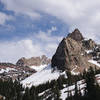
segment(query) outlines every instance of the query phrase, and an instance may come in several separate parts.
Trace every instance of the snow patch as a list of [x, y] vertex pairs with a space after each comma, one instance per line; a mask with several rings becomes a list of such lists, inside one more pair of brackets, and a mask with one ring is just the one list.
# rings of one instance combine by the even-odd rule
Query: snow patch
[[93, 52], [93, 50], [86, 50], [84, 51], [88, 54]]
[[60, 72], [56, 70], [57, 71], [52, 72], [52, 70], [51, 65], [48, 65], [47, 67], [40, 71], [30, 76], [24, 80], [20, 82], [24, 85], [23, 86], [27, 87], [31, 87], [33, 85], [37, 86], [37, 85], [45, 83], [49, 81], [50, 83], [51, 80], [58, 79], [58, 77], [62, 74]]
[[17, 69], [6, 67], [8, 68], [2, 69], [0, 70], [0, 74], [4, 73], [5, 71], [7, 73], [12, 70], [16, 70]]
[[81, 72], [77, 72], [73, 71], [76, 70], [78, 66], [76, 64], [75, 67], [71, 72], [72, 75], [79, 75], [80, 73]]
[[[74, 95], [75, 91], [75, 85], [70, 85], [72, 86], [69, 86], [61, 90], [61, 97], [59, 97], [63, 100], [67, 100], [66, 99], [68, 96], [68, 91], [71, 91], [71, 94]], [[86, 87], [86, 83], [85, 85], [84, 80], [79, 81], [77, 82], [77, 86], [78, 90], [80, 89], [83, 96], [84, 94], [84, 88]]]
[[45, 65], [35, 66], [31, 66], [29, 67], [37, 71], [40, 71], [46, 67], [47, 67], [46, 63]]
[[94, 64], [99, 67], [100, 67], [100, 66], [99, 62], [98, 64], [97, 61], [93, 60], [88, 60], [88, 62]]

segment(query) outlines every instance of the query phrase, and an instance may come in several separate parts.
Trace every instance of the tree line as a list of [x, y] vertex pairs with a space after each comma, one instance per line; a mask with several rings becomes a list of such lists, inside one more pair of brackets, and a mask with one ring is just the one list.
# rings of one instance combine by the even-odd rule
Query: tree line
[[[67, 78], [64, 77], [64, 75], [62, 75], [56, 80], [52, 80], [51, 82], [47, 82], [43, 84], [37, 86], [33, 86], [30, 88], [24, 88], [20, 82], [18, 81], [12, 81], [10, 78], [8, 81], [0, 80], [0, 95], [4, 96], [6, 100], [44, 100], [42, 99], [49, 100], [62, 100], [61, 97], [61, 90], [65, 88], [69, 88], [68, 87], [73, 85], [75, 86], [74, 93], [73, 95], [71, 91], [67, 91], [68, 93], [66, 95], [66, 100], [100, 100], [100, 87], [95, 77], [95, 75], [100, 73], [100, 70], [94, 69], [91, 67], [90, 68], [87, 72], [85, 70], [82, 74], [74, 76], [68, 71], [66, 72]], [[80, 88], [79, 88], [77, 84], [78, 84], [78, 81], [83, 80], [84, 78], [85, 83], [83, 84], [86, 84], [84, 90], [82, 94], [82, 92]], [[65, 84], [66, 86], [66, 87], [64, 86]]]

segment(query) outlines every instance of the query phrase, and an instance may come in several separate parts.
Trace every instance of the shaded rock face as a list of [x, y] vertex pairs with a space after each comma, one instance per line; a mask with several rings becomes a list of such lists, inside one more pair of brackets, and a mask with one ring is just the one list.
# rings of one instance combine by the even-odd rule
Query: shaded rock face
[[28, 59], [24, 58], [24, 57], [18, 60], [16, 64], [18, 66], [38, 66], [46, 64], [48, 64], [46, 65], [50, 64], [51, 60], [49, 59], [44, 55], [40, 56], [42, 57], [32, 57]]
[[91, 56], [86, 53], [86, 50], [89, 50], [94, 48], [96, 44], [95, 43], [95, 42], [91, 40], [87, 40], [87, 43], [84, 42], [86, 42], [83, 37], [79, 30], [77, 29], [75, 29], [74, 32], [70, 33], [67, 37], [62, 40], [57, 49], [55, 54], [53, 56], [51, 62], [53, 68], [57, 67], [58, 69], [63, 71], [66, 70], [71, 70], [76, 69], [80, 72], [84, 70], [84, 69], [89, 67], [92, 65], [88, 63], [88, 60], [91, 59]]
[[91, 39], [87, 40], [82, 41], [83, 45], [85, 48], [86, 49], [92, 49], [98, 45]]
[[[55, 54], [52, 58], [51, 64], [52, 62], [52, 67], [56, 67], [62, 70], [65, 70], [63, 69], [68, 68], [68, 64], [67, 61], [66, 56], [68, 56], [68, 54], [69, 54], [66, 46], [65, 39], [63, 39], [59, 45]], [[67, 51], [67, 55], [66, 53]]]

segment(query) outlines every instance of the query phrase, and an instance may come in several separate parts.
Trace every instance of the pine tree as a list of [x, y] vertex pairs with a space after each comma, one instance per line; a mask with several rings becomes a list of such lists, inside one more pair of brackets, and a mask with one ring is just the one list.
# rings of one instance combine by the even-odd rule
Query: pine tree
[[31, 100], [29, 88], [26, 88], [25, 93], [23, 97], [23, 100]]
[[60, 94], [61, 94], [59, 89], [57, 81], [56, 80], [51, 90], [53, 94], [52, 96], [54, 99], [55, 100], [60, 100]]
[[82, 91], [78, 90], [77, 84], [77, 80], [75, 83], [75, 90], [74, 99], [76, 100], [80, 100], [81, 96], [81, 93], [80, 92]]
[[94, 92], [96, 88], [95, 83], [95, 73], [92, 67], [91, 66], [88, 72], [87, 72], [85, 80], [86, 80], [86, 95], [87, 99], [92, 100], [96, 99], [94, 98], [95, 96], [95, 92]]

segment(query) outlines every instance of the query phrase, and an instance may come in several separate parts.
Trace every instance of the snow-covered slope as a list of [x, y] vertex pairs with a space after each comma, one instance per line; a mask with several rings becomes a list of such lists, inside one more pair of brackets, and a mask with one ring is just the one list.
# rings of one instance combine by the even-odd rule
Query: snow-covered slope
[[29, 67], [37, 71], [41, 71], [42, 70], [46, 67], [47, 67], [46, 63], [45, 65], [35, 66], [31, 66]]
[[[64, 87], [61, 91], [61, 97], [59, 97], [63, 100], [67, 100], [66, 99], [68, 96], [68, 91], [71, 91], [72, 95], [76, 94], [75, 93], [75, 85], [72, 85], [68, 87]], [[84, 90], [86, 86], [86, 83], [85, 85], [84, 80], [79, 81], [77, 83], [77, 87], [79, 91], [80, 88], [82, 95], [84, 94]]]
[[8, 68], [2, 69], [0, 69], [0, 74], [5, 73], [3, 72], [7, 72], [7, 73], [12, 70], [16, 71], [16, 69], [7, 67]]
[[51, 65], [49, 65], [41, 71], [38, 72], [32, 75], [21, 82], [23, 85], [23, 86], [27, 87], [31, 87], [33, 85], [37, 85], [48, 82], [49, 81], [56, 79], [62, 74], [64, 73], [60, 73], [60, 72], [56, 70], [57, 71], [52, 72]]

